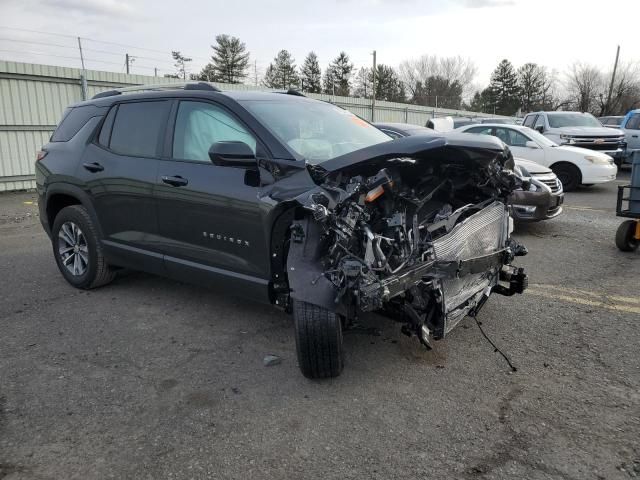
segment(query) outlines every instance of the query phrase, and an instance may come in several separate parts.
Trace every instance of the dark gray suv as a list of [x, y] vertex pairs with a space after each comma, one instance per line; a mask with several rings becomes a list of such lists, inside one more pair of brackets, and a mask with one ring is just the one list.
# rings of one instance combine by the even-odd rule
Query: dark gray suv
[[524, 271], [509, 264], [526, 250], [511, 239], [507, 199], [520, 180], [503, 166], [512, 159], [504, 145], [492, 137], [417, 139], [413, 137], [394, 140], [365, 121], [331, 104], [308, 99], [293, 91], [281, 93], [222, 92], [207, 83], [191, 83], [178, 88], [154, 87], [109, 91], [69, 108], [51, 139], [38, 155], [36, 174], [42, 224], [51, 238], [55, 259], [64, 278], [76, 288], [92, 288], [107, 284], [123, 266], [216, 288], [281, 307], [294, 315], [298, 359], [303, 374], [311, 378], [337, 376], [343, 368], [342, 332], [363, 312], [377, 311], [402, 323], [405, 334], [414, 335], [429, 349], [433, 339], [441, 339], [466, 315], [476, 315], [492, 291], [507, 295], [521, 293], [527, 284]]

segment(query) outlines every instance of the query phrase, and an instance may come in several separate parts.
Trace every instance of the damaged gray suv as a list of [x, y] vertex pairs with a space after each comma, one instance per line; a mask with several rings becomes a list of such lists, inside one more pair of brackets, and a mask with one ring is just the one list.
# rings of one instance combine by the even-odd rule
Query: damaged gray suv
[[299, 364], [303, 374], [311, 378], [337, 377], [343, 369], [343, 331], [365, 312], [377, 312], [402, 323], [402, 330], [429, 348], [433, 340], [442, 339], [466, 315], [475, 316], [492, 292], [507, 295], [523, 292], [528, 281], [523, 269], [511, 266], [514, 257], [527, 252], [511, 238], [507, 198], [523, 181], [512, 172], [513, 160], [509, 150], [497, 139], [486, 136], [410, 137], [394, 140], [359, 117], [330, 104], [309, 99], [293, 91], [282, 93], [222, 92], [207, 83], [189, 83], [181, 86], [113, 90], [69, 108], [48, 144], [37, 154], [36, 175], [42, 224], [52, 240], [54, 257], [64, 278], [77, 288], [92, 288], [107, 284], [123, 266], [209, 286], [276, 305], [293, 314]]

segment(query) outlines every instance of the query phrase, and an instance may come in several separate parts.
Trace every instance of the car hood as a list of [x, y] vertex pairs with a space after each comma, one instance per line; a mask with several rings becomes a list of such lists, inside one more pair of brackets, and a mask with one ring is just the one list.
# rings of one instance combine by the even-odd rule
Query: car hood
[[552, 133], [560, 133], [569, 135], [573, 135], [606, 136], [620, 136], [624, 135], [624, 132], [617, 128], [606, 127], [571, 127], [551, 128], [550, 131]]
[[478, 162], [487, 164], [500, 156], [506, 161], [512, 156], [507, 146], [498, 139], [490, 136], [448, 132], [446, 136], [431, 135], [413, 136], [405, 137], [357, 150], [311, 167], [320, 169], [332, 174], [337, 172], [356, 173], [376, 172], [388, 162], [400, 162], [406, 159], [413, 159], [417, 161], [436, 158], [441, 161], [451, 163]]
[[522, 167], [532, 174], [541, 174], [552, 173], [552, 170], [537, 163], [531, 161], [516, 157], [514, 159], [516, 166]]
[[607, 154], [594, 150], [579, 147], [567, 146], [558, 146], [551, 149], [549, 149], [557, 155], [555, 156], [569, 153], [575, 155], [583, 157], [585, 156], [606, 157], [611, 158]]

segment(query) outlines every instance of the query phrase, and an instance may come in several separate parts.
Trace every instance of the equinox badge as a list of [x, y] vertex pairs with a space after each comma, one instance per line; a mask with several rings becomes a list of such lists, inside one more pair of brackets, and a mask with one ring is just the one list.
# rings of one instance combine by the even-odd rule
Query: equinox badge
[[222, 241], [244, 246], [250, 246], [248, 241], [237, 238], [219, 234], [203, 232], [203, 237]]

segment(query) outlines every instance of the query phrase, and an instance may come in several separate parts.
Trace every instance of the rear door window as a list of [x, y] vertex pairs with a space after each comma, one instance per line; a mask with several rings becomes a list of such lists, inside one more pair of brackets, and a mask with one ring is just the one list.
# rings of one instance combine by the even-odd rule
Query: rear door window
[[474, 127], [465, 131], [465, 132], [470, 133], [486, 135], [492, 135], [492, 128], [494, 127]]
[[124, 155], [146, 157], [155, 157], [159, 154], [170, 107], [170, 101], [148, 101], [144, 102], [121, 103], [118, 107], [110, 134], [109, 147], [113, 152]]

